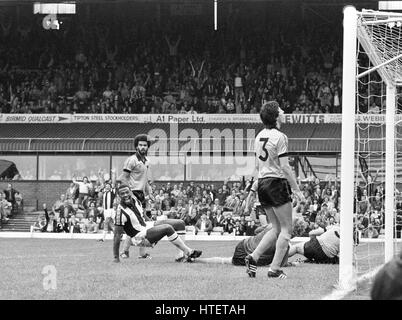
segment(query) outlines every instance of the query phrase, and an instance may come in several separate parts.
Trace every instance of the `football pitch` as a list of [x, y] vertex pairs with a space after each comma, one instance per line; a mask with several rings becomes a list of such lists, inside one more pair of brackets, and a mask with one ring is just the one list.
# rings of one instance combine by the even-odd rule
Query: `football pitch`
[[[130, 258], [123, 260], [118, 264], [112, 262], [112, 240], [101, 243], [94, 240], [54, 239], [0, 239], [0, 258], [1, 262], [0, 283], [0, 299], [52, 299], [127, 300], [238, 300], [270, 300], [318, 300], [332, 292], [338, 277], [338, 265], [323, 265], [304, 263], [296, 267], [285, 268], [289, 279], [283, 280], [266, 278], [267, 267], [259, 267], [256, 278], [249, 278], [245, 272], [245, 267], [236, 267], [231, 265], [191, 263], [178, 263], [173, 260], [177, 250], [166, 241], [162, 241], [154, 248], [149, 250], [153, 259], [137, 259], [138, 249], [132, 246]], [[202, 257], [231, 256], [237, 241], [187, 241], [191, 247], [203, 250]], [[42, 274], [49, 267], [56, 272], [55, 288], [45, 287], [47, 274]], [[355, 292], [345, 299], [369, 299], [368, 289]], [[289, 260], [295, 260], [296, 256]]]

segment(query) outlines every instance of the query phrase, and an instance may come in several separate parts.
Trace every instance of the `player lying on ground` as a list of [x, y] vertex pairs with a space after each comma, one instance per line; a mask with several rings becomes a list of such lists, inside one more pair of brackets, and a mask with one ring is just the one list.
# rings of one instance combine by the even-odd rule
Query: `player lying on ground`
[[[272, 227], [270, 224], [256, 229], [256, 235], [247, 238], [242, 240], [236, 245], [234, 253], [232, 257], [222, 257], [200, 258], [195, 261], [197, 262], [203, 263], [220, 264], [232, 264], [236, 266], [245, 266], [245, 259], [247, 255], [254, 251], [264, 236]], [[267, 266], [271, 264], [275, 253], [276, 242], [272, 242], [270, 246], [262, 254], [258, 261], [258, 266]], [[287, 266], [288, 255], [286, 254], [280, 266]]]
[[[125, 241], [123, 245], [123, 251], [120, 255], [120, 257], [125, 258], [129, 258], [129, 250], [131, 245], [137, 246], [143, 250], [140, 254], [139, 258], [151, 258], [149, 254], [144, 250], [150, 245], [139, 244], [135, 242], [132, 238], [127, 235]], [[174, 231], [176, 231], [180, 238], [180, 234], [185, 234], [185, 225], [184, 221], [176, 219], [167, 219], [165, 220], [153, 222], [153, 226], [156, 227], [162, 225], [169, 225], [173, 227]], [[177, 248], [179, 254], [175, 257], [176, 262], [183, 262], [186, 258], [185, 254], [181, 249]]]
[[143, 211], [141, 203], [133, 194], [127, 185], [121, 185], [118, 190], [121, 201], [118, 205], [115, 222], [114, 243], [113, 249], [115, 262], [119, 262], [119, 252], [121, 235], [124, 231], [127, 236], [127, 247], [125, 243], [125, 249], [131, 244], [144, 247], [153, 247], [160, 240], [166, 236], [170, 242], [182, 251], [187, 261], [191, 262], [202, 254], [202, 251], [192, 249], [186, 245], [176, 232], [171, 224], [163, 223], [151, 227], [146, 225], [144, 220]]
[[310, 240], [304, 243], [302, 242], [295, 245], [291, 245], [289, 252], [289, 257], [298, 254], [305, 256], [308, 260], [305, 262], [324, 263], [339, 263], [338, 257], [340, 245], [340, 228], [337, 224], [326, 228], [319, 227], [318, 229], [313, 230], [309, 232]]

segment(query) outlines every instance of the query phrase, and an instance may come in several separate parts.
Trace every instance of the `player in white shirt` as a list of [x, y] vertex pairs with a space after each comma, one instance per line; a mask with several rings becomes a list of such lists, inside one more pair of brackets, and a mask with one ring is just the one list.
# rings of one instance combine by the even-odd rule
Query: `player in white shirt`
[[256, 277], [257, 263], [259, 258], [273, 242], [276, 242], [276, 248], [274, 257], [268, 272], [268, 277], [286, 279], [286, 274], [280, 269], [281, 263], [288, 250], [292, 231], [292, 206], [291, 189], [300, 200], [304, 202], [304, 197], [299, 188], [297, 182], [289, 165], [288, 156], [288, 139], [286, 135], [279, 130], [280, 126], [284, 119], [283, 112], [276, 101], [270, 101], [261, 106], [260, 117], [265, 127], [257, 136], [255, 140], [256, 168], [258, 175], [258, 198], [267, 215], [269, 221], [272, 225], [272, 229], [266, 233], [257, 247], [245, 260], [248, 275], [251, 277]]
[[338, 254], [339, 256], [340, 240], [340, 229], [339, 225], [333, 225], [326, 227], [320, 227], [317, 229], [310, 231], [309, 236], [310, 236], [310, 240], [304, 243], [302, 242], [291, 246], [289, 252], [289, 257], [290, 257], [297, 253], [305, 256], [309, 261], [317, 263], [339, 263]]
[[112, 223], [116, 213], [115, 210], [115, 203], [117, 194], [116, 189], [116, 173], [115, 169], [112, 169], [112, 174], [111, 181], [103, 182], [104, 186], [102, 193], [102, 209], [104, 218], [103, 237], [97, 241], [103, 242], [105, 241], [106, 235], [109, 231], [113, 231], [114, 224]]

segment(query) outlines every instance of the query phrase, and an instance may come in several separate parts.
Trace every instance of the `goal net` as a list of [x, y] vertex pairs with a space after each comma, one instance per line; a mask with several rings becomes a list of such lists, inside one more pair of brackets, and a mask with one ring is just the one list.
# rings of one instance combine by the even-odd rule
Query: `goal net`
[[402, 119], [400, 115], [402, 97], [400, 87], [402, 83], [402, 13], [381, 12], [369, 10], [358, 12], [351, 6], [344, 9], [343, 105], [342, 126], [341, 195], [341, 238], [339, 282], [342, 288], [358, 289], [367, 288], [376, 272], [383, 264], [401, 251], [399, 224], [400, 208], [399, 202], [402, 178], [402, 159], [397, 158], [402, 150]]

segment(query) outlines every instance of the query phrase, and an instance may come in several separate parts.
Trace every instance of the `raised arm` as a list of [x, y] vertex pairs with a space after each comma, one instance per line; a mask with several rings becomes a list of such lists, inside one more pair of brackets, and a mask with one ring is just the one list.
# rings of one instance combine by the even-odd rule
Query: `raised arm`
[[131, 172], [123, 171], [121, 175], [120, 175], [118, 179], [123, 183], [121, 184], [124, 184], [129, 185], [130, 177], [130, 173]]
[[45, 217], [47, 222], [49, 221], [49, 216], [46, 203], [45, 204], [44, 202], [43, 207], [45, 213]]
[[111, 171], [111, 182], [113, 189], [116, 185], [116, 182], [117, 178], [116, 169], [113, 168]]

